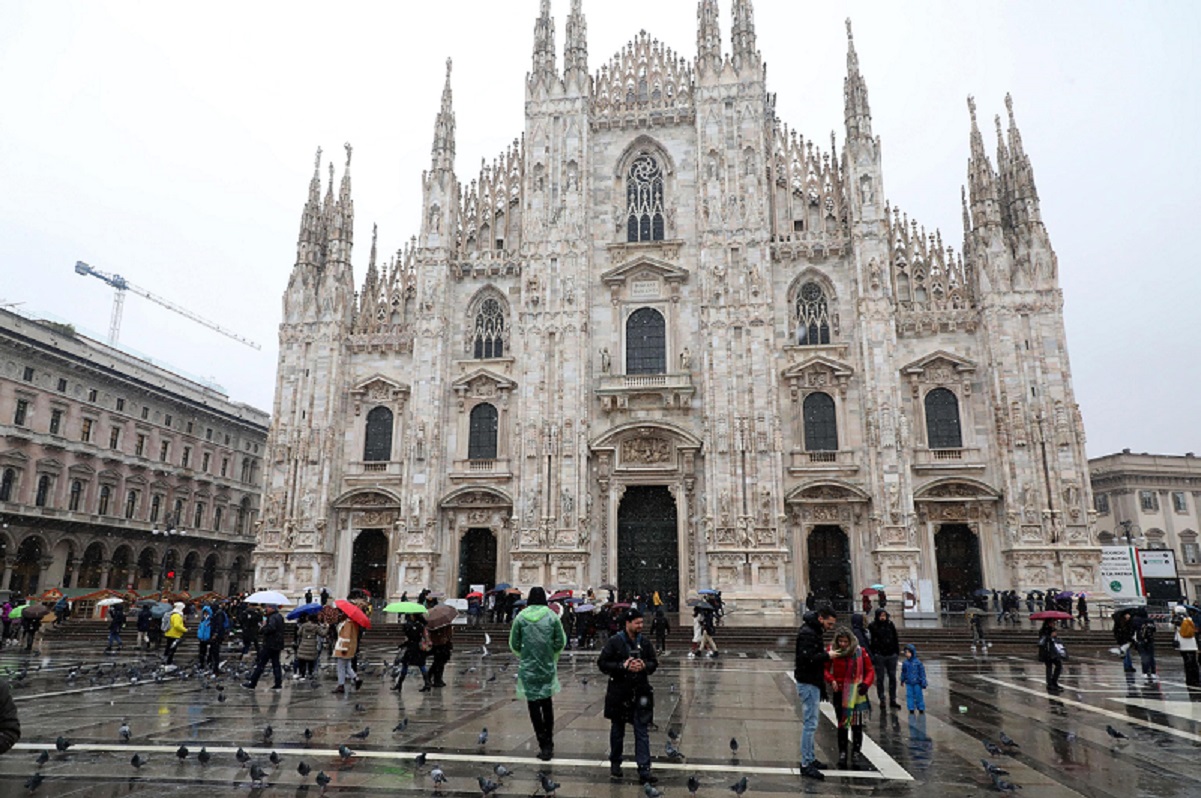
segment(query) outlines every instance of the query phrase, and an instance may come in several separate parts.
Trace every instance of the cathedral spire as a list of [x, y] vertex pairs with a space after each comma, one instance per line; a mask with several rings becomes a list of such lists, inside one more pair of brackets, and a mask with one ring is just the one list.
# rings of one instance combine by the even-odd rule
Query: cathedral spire
[[448, 58], [446, 62], [446, 78], [441, 100], [441, 105], [436, 119], [432, 152], [432, 171], [444, 170], [453, 171], [455, 156], [455, 121], [451, 83], [452, 60]]
[[848, 42], [847, 61], [847, 74], [844, 80], [844, 111], [848, 140], [858, 137], [872, 139], [871, 118], [867, 87], [860, 72], [858, 58], [854, 45], [851, 21], [848, 17], [846, 24]]
[[759, 58], [754, 23], [753, 0], [733, 0], [732, 13], [732, 45], [733, 61], [736, 68], [740, 69], [743, 64], [758, 66]]
[[998, 204], [997, 177], [985, 153], [983, 139], [977, 123], [975, 99], [969, 95], [967, 100], [971, 122], [970, 146], [971, 152], [968, 168], [968, 184], [972, 219], [976, 227], [1001, 223]]
[[539, 86], [547, 89], [557, 78], [556, 56], [554, 40], [555, 33], [553, 20], [550, 14], [551, 6], [550, 0], [541, 0], [540, 13], [535, 25], [532, 67], [529, 79], [529, 87], [533, 89]]
[[701, 0], [698, 4], [697, 56], [698, 70], [702, 74], [711, 71], [715, 73], [720, 71], [722, 62], [722, 41], [721, 37], [718, 4], [717, 0]]
[[302, 217], [298, 239], [298, 262], [304, 262], [309, 251], [306, 245], [315, 241], [320, 227], [321, 211], [321, 176], [320, 172], [321, 164], [322, 150], [319, 146], [316, 152], [313, 175], [310, 182], [308, 198], [302, 212]]
[[1008, 140], [1010, 154], [1009, 175], [1013, 220], [1014, 224], [1041, 223], [1039, 199], [1030, 160], [1024, 150], [1020, 132], [1014, 117], [1012, 97], [1007, 92], [1005, 100], [1008, 117]]
[[377, 241], [378, 225], [373, 222], [371, 250], [370, 251], [368, 268], [364, 282], [363, 295], [365, 297], [369, 294], [373, 294], [378, 282], [377, 257]]
[[564, 63], [564, 80], [567, 85], [576, 87], [581, 93], [585, 93], [588, 80], [587, 47], [587, 25], [582, 9], [582, 0], [572, 0], [571, 9], [566, 21]]

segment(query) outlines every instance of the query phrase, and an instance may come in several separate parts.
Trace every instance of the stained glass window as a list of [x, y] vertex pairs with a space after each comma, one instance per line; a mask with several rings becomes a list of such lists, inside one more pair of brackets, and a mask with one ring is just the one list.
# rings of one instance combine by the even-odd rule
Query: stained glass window
[[958, 402], [954, 393], [945, 388], [936, 388], [926, 395], [925, 404], [928, 445], [929, 449], [950, 449], [962, 447], [962, 438]]
[[665, 322], [662, 314], [652, 308], [640, 308], [629, 317], [626, 324], [626, 374], [666, 374], [665, 331]]
[[494, 298], [486, 298], [482, 304], [476, 316], [474, 336], [474, 357], [478, 359], [499, 358], [504, 356], [504, 347], [505, 321], [503, 311], [499, 301]]
[[650, 154], [641, 154], [632, 162], [627, 178], [627, 241], [632, 242], [663, 240], [665, 234], [663, 192], [663, 174], [659, 163]]
[[797, 345], [817, 345], [830, 343], [830, 320], [827, 299], [823, 290], [816, 282], [808, 282], [802, 285], [796, 300]]

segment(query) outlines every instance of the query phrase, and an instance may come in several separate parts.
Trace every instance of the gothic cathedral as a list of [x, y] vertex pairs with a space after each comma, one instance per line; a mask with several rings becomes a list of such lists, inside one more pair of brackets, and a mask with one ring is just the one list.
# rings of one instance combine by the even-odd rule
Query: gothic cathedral
[[643, 32], [593, 74], [588, 69], [586, 24], [580, 0], [571, 0], [560, 72], [549, 0], [542, 1], [526, 89], [525, 133], [466, 185], [456, 175], [450, 63], [436, 120], [419, 234], [390, 257], [378, 257], [374, 232], [365, 280], [356, 294], [351, 263], [354, 224], [349, 148], [337, 194], [332, 164], [324, 198], [319, 158], [302, 216], [297, 258], [283, 300], [279, 363], [254, 584], [299, 595], [307, 586], [365, 587], [382, 599], [428, 587], [461, 597], [472, 585], [567, 588], [616, 584], [623, 593], [718, 588], [745, 608], [791, 610], [808, 592], [842, 603], [878, 581], [895, 593], [928, 580], [934, 599], [958, 600], [981, 588], [1095, 588], [1099, 577], [1082, 425], [1071, 383], [1056, 259], [1042, 222], [1032, 169], [1006, 96], [1008, 127], [998, 118], [995, 163], [986, 155], [973, 101], [961, 254], [886, 202], [880, 141], [872, 132], [868, 95], [848, 28], [844, 142], [822, 146], [777, 119], [757, 45], [751, 0], [733, 0], [730, 51], [724, 51], [716, 0], [699, 1], [696, 57], [687, 60]]

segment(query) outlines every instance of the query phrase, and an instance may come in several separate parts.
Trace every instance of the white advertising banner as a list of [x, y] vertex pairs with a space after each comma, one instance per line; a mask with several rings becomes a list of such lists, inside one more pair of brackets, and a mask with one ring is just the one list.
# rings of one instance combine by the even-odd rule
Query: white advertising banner
[[1158, 578], [1177, 579], [1177, 574], [1174, 553], [1171, 549], [1139, 549], [1138, 556], [1142, 578]]
[[1137, 548], [1124, 546], [1102, 547], [1101, 581], [1106, 593], [1114, 599], [1142, 599], [1142, 583], [1139, 573]]

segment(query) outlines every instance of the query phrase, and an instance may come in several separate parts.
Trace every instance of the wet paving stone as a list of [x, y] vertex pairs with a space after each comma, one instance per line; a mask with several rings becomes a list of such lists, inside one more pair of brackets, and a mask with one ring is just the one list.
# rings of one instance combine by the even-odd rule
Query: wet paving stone
[[[534, 796], [539, 771], [551, 773], [563, 798], [642, 796], [632, 761], [632, 733], [628, 732], [624, 780], [610, 781], [606, 756], [609, 723], [601, 717], [606, 680], [595, 668], [596, 652], [565, 652], [559, 667], [563, 691], [556, 699], [556, 759], [540, 763], [525, 705], [514, 697], [515, 660], [494, 646], [488, 658], [478, 649], [457, 651], [447, 670], [447, 688], [419, 694], [420, 677], [409, 679], [400, 693], [391, 690], [386, 668], [395, 652], [367, 646], [362, 691], [335, 696], [332, 669], [324, 669], [317, 683], [286, 679], [283, 690], [271, 691], [269, 677], [254, 691], [244, 690], [236, 662], [220, 680], [196, 678], [187, 666], [195, 650], [180, 651], [181, 671], [156, 681], [155, 659], [128, 653], [108, 658], [81, 642], [62, 643], [45, 658], [5, 649], [0, 655], [0, 672], [10, 678], [21, 715], [23, 741], [0, 760], [0, 796], [281, 796], [434, 794], [430, 767], [440, 765], [449, 779], [441, 793], [448, 796], [480, 795], [476, 780], [501, 763], [514, 772], [497, 791], [498, 796]], [[867, 761], [855, 772], [828, 771], [825, 782], [802, 780], [797, 773], [800, 713], [791, 674], [791, 651], [732, 651], [713, 661], [666, 656], [655, 676], [657, 729], [651, 732], [655, 769], [665, 796], [685, 795], [688, 775], [700, 778], [699, 796], [733, 796], [729, 788], [742, 774], [748, 776], [748, 795], [980, 796], [1002, 794], [979, 763], [983, 757], [1004, 768], [1023, 796], [1052, 796], [1196, 798], [1201, 795], [1201, 695], [1184, 687], [1178, 656], [1164, 652], [1159, 683], [1123, 675], [1120, 662], [1101, 654], [1071, 660], [1063, 675], [1064, 694], [1049, 696], [1034, 658], [966, 653], [928, 659], [927, 715], [873, 709], [864, 749]], [[832, 708], [825, 704], [818, 734], [818, 757], [831, 764], [837, 757]], [[240, 746], [267, 773], [260, 783], [234, 755]], [[677, 733], [685, 762], [666, 760], [667, 731]], [[999, 744], [1002, 730], [1019, 745], [994, 756], [983, 741]], [[116, 730], [128, 718], [132, 740], [122, 743]], [[64, 754], [54, 749], [60, 734], [73, 743]], [[24, 785], [37, 772], [44, 780], [31, 791]], [[314, 781], [319, 771], [331, 779], [323, 791]], [[486, 746], [476, 742], [483, 727], [490, 732]], [[206, 765], [197, 760], [202, 747], [212, 756]], [[1107, 724], [1125, 736], [1119, 740], [1106, 733]], [[135, 753], [146, 761], [139, 769], [130, 764]], [[736, 758], [729, 746], [732, 736], [740, 742]], [[181, 743], [189, 749], [184, 760], [175, 755]], [[296, 770], [302, 761], [312, 770], [305, 777]], [[35, 764], [41, 751], [50, 752], [46, 764]], [[422, 767], [413, 758], [423, 751], [428, 759]], [[365, 740], [350, 736], [369, 728]]]

